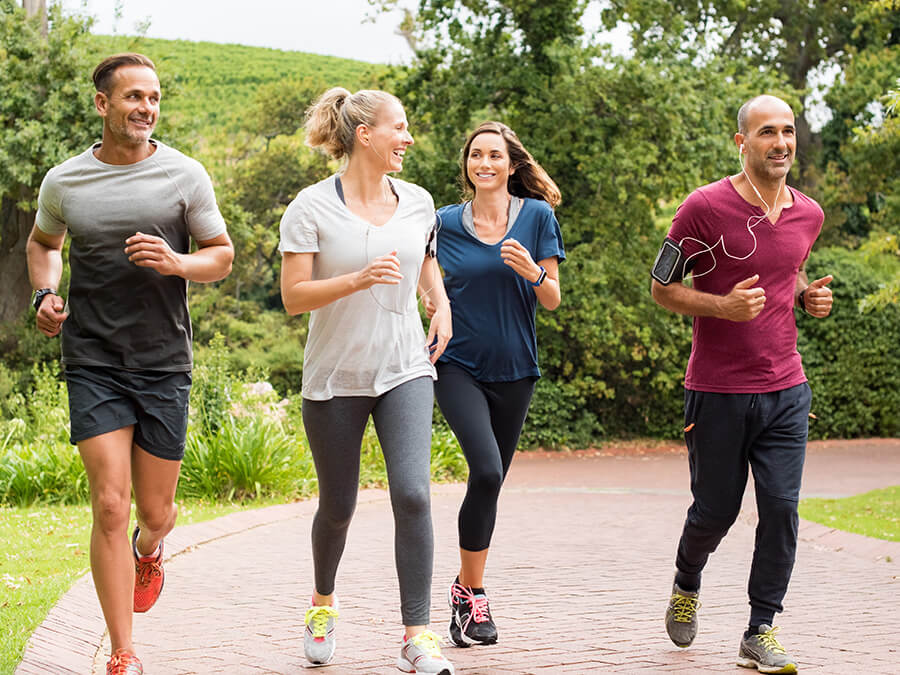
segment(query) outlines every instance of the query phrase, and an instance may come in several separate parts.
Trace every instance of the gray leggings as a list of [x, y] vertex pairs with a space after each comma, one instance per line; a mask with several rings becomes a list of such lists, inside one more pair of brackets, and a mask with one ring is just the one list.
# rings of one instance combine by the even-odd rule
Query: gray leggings
[[318, 508], [312, 525], [312, 543], [316, 592], [325, 595], [333, 593], [337, 568], [345, 546], [347, 531], [356, 505], [359, 482], [361, 443], [368, 417], [372, 415], [385, 460], [395, 524], [395, 559], [400, 589], [402, 621], [407, 626], [429, 624], [431, 583], [433, 567], [433, 535], [430, 505], [430, 449], [433, 402], [433, 380], [426, 376], [406, 382], [377, 397], [337, 397], [324, 401], [302, 400], [302, 415], [306, 433], [316, 468], [319, 487]]

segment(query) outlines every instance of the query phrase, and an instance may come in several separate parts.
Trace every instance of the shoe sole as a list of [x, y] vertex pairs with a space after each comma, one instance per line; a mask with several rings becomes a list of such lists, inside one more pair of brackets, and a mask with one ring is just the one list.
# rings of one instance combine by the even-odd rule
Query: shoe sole
[[[397, 664], [397, 668], [403, 672], [408, 673], [418, 673], [414, 665], [404, 658], [402, 657], [398, 657]], [[451, 675], [452, 671], [447, 668], [442, 668], [444, 669], [429, 675]]]
[[796, 664], [790, 663], [784, 666], [766, 666], [753, 659], [743, 657], [739, 657], [736, 663], [737, 666], [747, 668], [753, 668], [762, 673], [770, 674], [789, 675], [793, 675], [798, 672]]

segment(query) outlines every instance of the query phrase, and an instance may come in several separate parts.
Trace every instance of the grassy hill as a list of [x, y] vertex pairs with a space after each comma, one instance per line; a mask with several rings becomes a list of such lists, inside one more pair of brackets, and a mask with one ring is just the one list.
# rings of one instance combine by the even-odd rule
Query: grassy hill
[[258, 92], [283, 82], [288, 87], [301, 80], [321, 82], [326, 86], [343, 86], [352, 90], [376, 85], [378, 77], [388, 68], [380, 65], [336, 57], [250, 46], [123, 36], [94, 35], [90, 38], [96, 62], [109, 54], [126, 51], [137, 51], [145, 54], [155, 62], [163, 85], [163, 120], [167, 126], [189, 127], [191, 133], [206, 139], [238, 133], [246, 127], [247, 119], [257, 105]]

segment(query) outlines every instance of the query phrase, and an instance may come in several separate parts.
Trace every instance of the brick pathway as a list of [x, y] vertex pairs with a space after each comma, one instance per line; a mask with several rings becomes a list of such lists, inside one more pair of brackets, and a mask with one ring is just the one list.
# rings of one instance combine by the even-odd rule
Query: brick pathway
[[[680, 650], [667, 641], [662, 620], [672, 578], [674, 550], [688, 501], [686, 459], [680, 448], [661, 448], [650, 451], [522, 455], [516, 459], [505, 489], [488, 569], [489, 592], [502, 640], [488, 648], [444, 649], [461, 674], [486, 674], [622, 672], [626, 673], [747, 672], [734, 666], [739, 636], [747, 619], [745, 587], [753, 541], [754, 508], [749, 498], [738, 522], [711, 559], [704, 576], [700, 634], [691, 649]], [[314, 504], [307, 502], [233, 514], [215, 521], [177, 529], [167, 541], [167, 580], [164, 594], [151, 613], [135, 616], [135, 640], [148, 675], [195, 673], [299, 673], [304, 667], [301, 631], [311, 586], [309, 531]], [[900, 673], [900, 545], [837, 532], [803, 521], [795, 574], [779, 621], [781, 636], [806, 673]], [[362, 493], [337, 582], [342, 605], [336, 659], [324, 673], [394, 673], [401, 632], [392, 548], [392, 522], [386, 493], [375, 490]], [[91, 581], [85, 577], [65, 596], [34, 635], [17, 673], [103, 673], [109, 645]], [[900, 482], [900, 440], [811, 443], [803, 496], [841, 496]], [[444, 593], [456, 570], [455, 515], [464, 489], [459, 484], [433, 487], [436, 548], [432, 612], [435, 629], [443, 634], [449, 618]]]

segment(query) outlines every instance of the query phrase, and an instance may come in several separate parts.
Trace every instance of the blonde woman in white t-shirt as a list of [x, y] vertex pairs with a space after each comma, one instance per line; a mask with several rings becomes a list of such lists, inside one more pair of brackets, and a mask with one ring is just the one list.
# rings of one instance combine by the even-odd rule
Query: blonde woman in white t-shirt
[[[303, 370], [303, 418], [319, 482], [319, 503], [312, 529], [315, 584], [306, 620], [304, 646], [307, 659], [314, 664], [326, 664], [333, 658], [338, 604], [333, 584], [357, 498], [361, 439], [371, 414], [385, 457], [396, 529], [395, 553], [405, 631], [397, 667], [407, 672], [453, 674], [453, 666], [440, 652], [440, 638], [428, 629], [433, 558], [433, 538], [430, 507], [430, 444], [434, 365], [451, 337], [450, 309], [434, 254], [434, 207], [432, 197], [422, 188], [387, 175], [401, 170], [405, 153], [413, 141], [401, 102], [384, 91], [366, 90], [354, 93], [338, 87], [327, 91], [307, 112], [307, 144], [347, 163], [341, 172], [301, 191], [287, 209], [281, 222], [282, 300], [289, 315], [311, 312]], [[425, 335], [417, 309], [416, 288], [438, 308]]]

